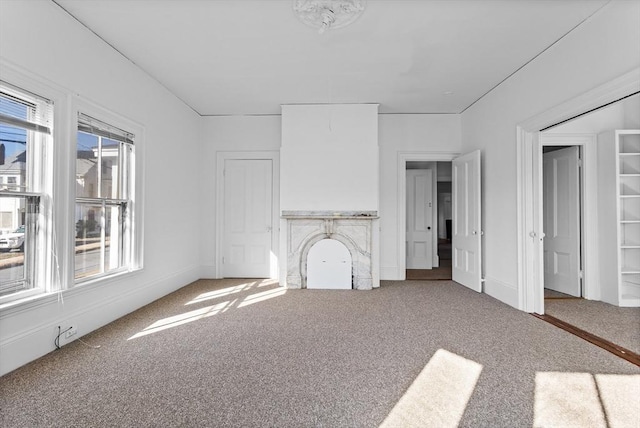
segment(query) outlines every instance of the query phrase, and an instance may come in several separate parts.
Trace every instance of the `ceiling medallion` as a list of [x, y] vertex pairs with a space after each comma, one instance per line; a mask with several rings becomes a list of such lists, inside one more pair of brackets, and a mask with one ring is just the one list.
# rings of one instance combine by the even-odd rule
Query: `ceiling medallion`
[[318, 29], [320, 34], [331, 28], [335, 29], [343, 27], [348, 25], [355, 21], [362, 13], [365, 7], [365, 0], [293, 0], [293, 10], [297, 17], [305, 24]]

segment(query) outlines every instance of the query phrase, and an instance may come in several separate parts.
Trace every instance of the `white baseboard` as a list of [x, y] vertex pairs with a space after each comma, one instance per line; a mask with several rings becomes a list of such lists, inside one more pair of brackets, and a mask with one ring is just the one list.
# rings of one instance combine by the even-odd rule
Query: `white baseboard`
[[483, 292], [513, 307], [518, 309], [518, 292], [517, 287], [503, 282], [490, 277], [485, 277], [484, 288]]
[[380, 280], [404, 280], [406, 273], [399, 270], [397, 266], [386, 267], [382, 266], [380, 269]]
[[[98, 287], [89, 291], [65, 297], [66, 302], [62, 304], [57, 300], [53, 299], [28, 311], [29, 320], [38, 320], [8, 334], [3, 328], [0, 344], [0, 376], [12, 371], [46, 354], [55, 350], [54, 340], [57, 326], [71, 322], [77, 326], [78, 332], [73, 340], [81, 337], [137, 309], [187, 285], [200, 277], [200, 266], [192, 266], [169, 276], [150, 280], [141, 286], [133, 287], [140, 275], [133, 274], [128, 278], [124, 278], [110, 288], [111, 297], [105, 299], [103, 290]], [[3, 323], [12, 323], [11, 316], [3, 318]], [[16, 317], [24, 317], [24, 313], [16, 312]]]
[[217, 269], [216, 265], [202, 265], [200, 269], [201, 270], [200, 279], [218, 279], [217, 273], [216, 270]]

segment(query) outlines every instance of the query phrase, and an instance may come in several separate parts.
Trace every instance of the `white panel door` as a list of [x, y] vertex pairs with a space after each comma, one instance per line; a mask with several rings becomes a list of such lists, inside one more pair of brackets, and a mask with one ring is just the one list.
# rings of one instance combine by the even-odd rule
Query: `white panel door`
[[452, 246], [452, 279], [457, 282], [478, 292], [482, 292], [481, 260], [481, 189], [480, 150], [460, 156], [452, 161]]
[[549, 289], [579, 297], [581, 296], [580, 273], [580, 205], [579, 182], [579, 149], [577, 145], [543, 154], [543, 201], [544, 259], [544, 286]]
[[433, 241], [432, 224], [433, 188], [432, 183], [433, 177], [432, 170], [424, 169], [420, 170], [407, 170], [407, 198], [406, 265], [406, 269], [432, 269], [433, 256], [432, 255]]
[[235, 277], [266, 278], [270, 277], [270, 257], [272, 242], [272, 160], [226, 160], [224, 175], [224, 222], [223, 253], [223, 277]]

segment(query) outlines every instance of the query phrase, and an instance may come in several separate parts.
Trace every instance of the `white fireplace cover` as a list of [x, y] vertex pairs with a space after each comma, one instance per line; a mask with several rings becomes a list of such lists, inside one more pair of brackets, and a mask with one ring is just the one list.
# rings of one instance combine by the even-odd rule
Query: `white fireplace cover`
[[307, 255], [307, 288], [312, 289], [352, 289], [352, 258], [346, 246], [340, 242], [334, 239], [323, 239], [314, 244]]

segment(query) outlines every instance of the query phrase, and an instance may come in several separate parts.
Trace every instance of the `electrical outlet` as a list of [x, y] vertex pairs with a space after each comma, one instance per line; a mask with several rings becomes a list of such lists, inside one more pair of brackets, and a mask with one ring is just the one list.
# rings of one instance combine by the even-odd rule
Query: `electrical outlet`
[[65, 334], [65, 339], [68, 339], [77, 334], [77, 327], [74, 325], [67, 327]]
[[54, 343], [57, 348], [59, 348], [69, 343], [75, 339], [78, 332], [78, 327], [74, 322], [67, 321], [60, 324], [55, 327], [55, 334]]

